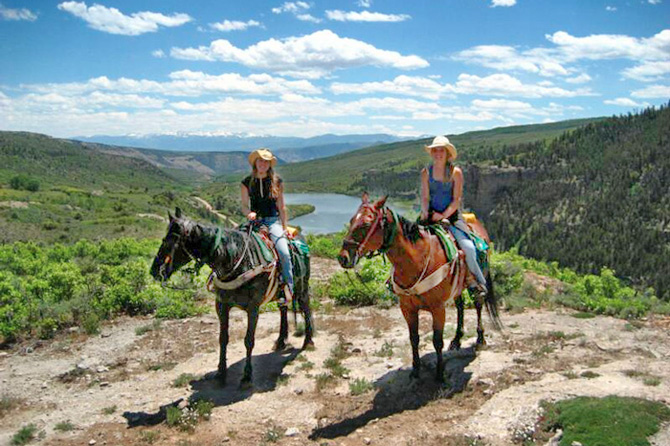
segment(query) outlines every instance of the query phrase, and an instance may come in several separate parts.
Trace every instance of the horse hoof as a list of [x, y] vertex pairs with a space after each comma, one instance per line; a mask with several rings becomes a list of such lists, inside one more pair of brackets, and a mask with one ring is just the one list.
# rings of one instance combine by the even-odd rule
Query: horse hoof
[[460, 350], [461, 346], [460, 343], [454, 342], [452, 341], [449, 346], [449, 351], [456, 351]]
[[285, 349], [286, 348], [286, 344], [284, 340], [280, 340], [282, 341], [276, 341], [274, 345], [274, 351], [281, 351]]
[[241, 381], [240, 382], [239, 388], [242, 390], [246, 390], [252, 388], [253, 385], [250, 377], [243, 377]]
[[302, 350], [312, 351], [315, 350], [315, 345], [313, 341], [311, 340], [307, 341], [305, 341], [302, 347]]

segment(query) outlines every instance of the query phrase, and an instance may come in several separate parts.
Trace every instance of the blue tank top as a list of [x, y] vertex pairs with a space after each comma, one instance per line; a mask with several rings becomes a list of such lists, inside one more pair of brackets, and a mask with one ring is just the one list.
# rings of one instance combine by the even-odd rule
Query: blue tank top
[[433, 178], [433, 166], [431, 165], [428, 170], [429, 180], [429, 195], [430, 193], [429, 211], [443, 212], [451, 203], [453, 199], [453, 181], [446, 182], [438, 181]]

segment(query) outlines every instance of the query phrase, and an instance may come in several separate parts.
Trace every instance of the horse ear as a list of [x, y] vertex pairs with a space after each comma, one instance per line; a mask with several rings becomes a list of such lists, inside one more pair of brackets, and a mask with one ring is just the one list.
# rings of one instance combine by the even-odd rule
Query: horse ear
[[181, 218], [182, 216], [182, 210], [178, 207], [176, 207], [175, 214], [176, 218]]
[[368, 204], [369, 202], [369, 194], [367, 192], [363, 192], [362, 196], [362, 200], [363, 204]]
[[386, 195], [375, 203], [374, 206], [375, 208], [379, 209], [384, 206], [385, 203], [388, 197], [388, 195]]

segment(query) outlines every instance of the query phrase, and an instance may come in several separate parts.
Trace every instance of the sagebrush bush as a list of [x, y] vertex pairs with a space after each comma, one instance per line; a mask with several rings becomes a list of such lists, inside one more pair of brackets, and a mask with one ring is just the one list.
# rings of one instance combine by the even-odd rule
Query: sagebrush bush
[[206, 278], [204, 269], [195, 280], [185, 279], [179, 273], [172, 281], [178, 284], [177, 289], [161, 286], [149, 275], [149, 265], [158, 248], [158, 241], [150, 240], [120, 239], [95, 242], [81, 240], [72, 245], [54, 244], [45, 248], [33, 242], [19, 242], [0, 246], [0, 335], [2, 339], [12, 341], [18, 337], [34, 335], [48, 339], [59, 329], [71, 326], [81, 326], [88, 334], [98, 333], [101, 321], [122, 314], [136, 315], [156, 312], [157, 317], [170, 318], [179, 318], [201, 313], [204, 309], [195, 301], [201, 294]]

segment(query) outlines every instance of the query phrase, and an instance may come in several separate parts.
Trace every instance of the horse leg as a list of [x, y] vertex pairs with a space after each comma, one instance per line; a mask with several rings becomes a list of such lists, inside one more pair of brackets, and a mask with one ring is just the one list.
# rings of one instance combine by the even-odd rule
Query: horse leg
[[257, 325], [259, 313], [259, 307], [255, 306], [247, 310], [248, 322], [247, 332], [245, 337], [246, 357], [246, 361], [242, 381], [243, 384], [251, 382], [252, 376], [252, 352], [255, 341], [255, 330]]
[[460, 350], [461, 345], [460, 341], [463, 335], [464, 304], [463, 297], [459, 295], [456, 299], [455, 302], [457, 310], [457, 327], [455, 335], [449, 346], [449, 350]]
[[280, 351], [286, 348], [286, 340], [288, 336], [288, 324], [287, 317], [288, 311], [287, 306], [283, 305], [279, 305], [280, 313], [280, 331], [278, 339], [275, 343], [274, 350], [276, 351]]
[[227, 376], [227, 345], [229, 341], [229, 320], [230, 306], [217, 300], [216, 305], [216, 309], [220, 324], [219, 342], [220, 350], [217, 377], [221, 384], [225, 384]]
[[445, 306], [440, 306], [440, 307], [432, 311], [433, 321], [433, 343], [436, 353], [437, 358], [436, 375], [436, 381], [440, 382], [444, 382], [444, 365], [442, 352], [444, 347], [443, 334], [445, 319]]
[[482, 295], [478, 293], [478, 295], [475, 300], [475, 304], [477, 315], [477, 335], [476, 348], [487, 345], [485, 340], [481, 314], [482, 314], [482, 308], [484, 303], [483, 300], [484, 299]]
[[403, 315], [408, 325], [410, 341], [412, 349], [413, 363], [413, 369], [410, 374], [410, 378], [418, 378], [420, 374], [421, 363], [419, 355], [419, 335], [418, 330], [419, 326], [418, 309], [410, 309], [405, 307], [401, 307]]
[[315, 346], [312, 339], [313, 335], [313, 324], [311, 311], [309, 303], [309, 296], [306, 288], [303, 294], [302, 292], [299, 301], [300, 310], [301, 310], [304, 316], [305, 324], [305, 337], [304, 342], [302, 348], [304, 349]]

